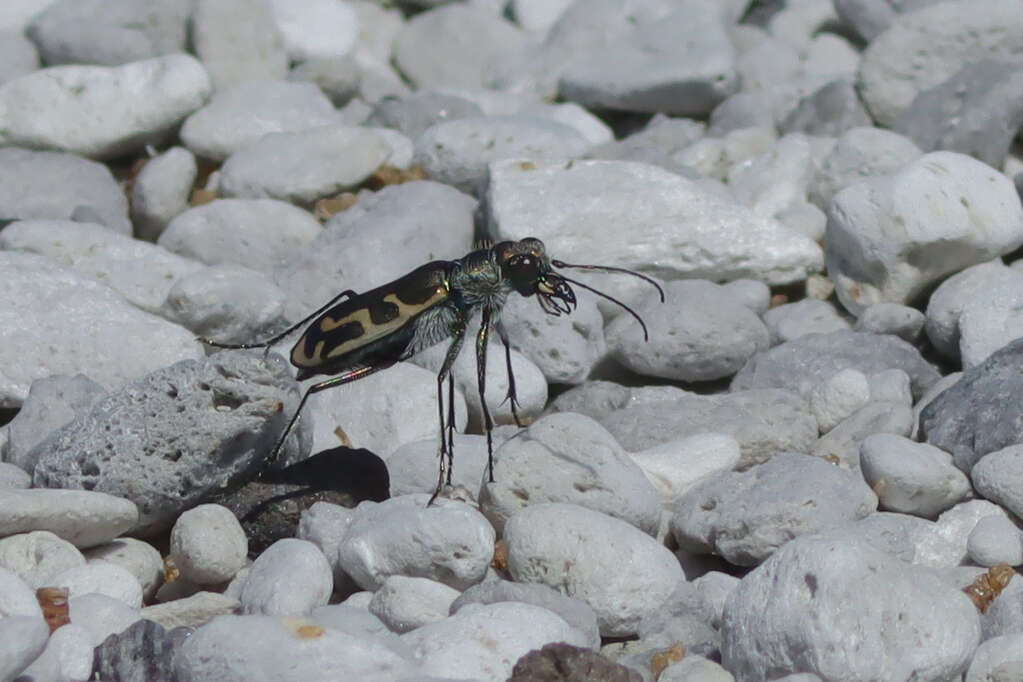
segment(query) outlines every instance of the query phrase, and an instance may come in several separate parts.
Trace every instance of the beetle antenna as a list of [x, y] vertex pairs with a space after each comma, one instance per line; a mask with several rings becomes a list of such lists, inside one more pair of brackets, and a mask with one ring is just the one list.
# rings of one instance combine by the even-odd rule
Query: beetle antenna
[[245, 344], [235, 344], [221, 343], [201, 336], [196, 339], [204, 344], [223, 349], [248, 349], [264, 347], [270, 347], [326, 311], [344, 297], [352, 298], [357, 295], [354, 291], [344, 290], [315, 311], [298, 322], [276, 335], [260, 342]]
[[[645, 341], [649, 341], [647, 328], [641, 317], [630, 307], [621, 301], [592, 287], [577, 280], [573, 280], [559, 273], [560, 277], [566, 281], [582, 288], [590, 291], [620, 306], [634, 317], [642, 327]], [[601, 266], [585, 266], [598, 270]], [[660, 290], [660, 286], [654, 285]]]
[[[648, 282], [658, 290], [661, 302], [665, 303], [665, 295], [661, 286], [652, 278], [641, 273], [624, 268], [600, 265], [591, 265], [569, 264], [559, 260], [552, 260], [551, 263], [555, 268], [568, 268], [594, 270], [609, 272], [614, 272], [628, 274], [644, 280]], [[580, 285], [585, 288], [589, 288], [584, 285]]]

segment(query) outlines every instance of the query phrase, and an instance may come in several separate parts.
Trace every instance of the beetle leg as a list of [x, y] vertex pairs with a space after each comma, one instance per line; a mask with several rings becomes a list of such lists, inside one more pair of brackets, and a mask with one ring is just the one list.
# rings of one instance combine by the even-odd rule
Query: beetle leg
[[492, 433], [493, 423], [485, 399], [485, 383], [487, 340], [491, 314], [491, 308], [483, 307], [480, 327], [476, 340], [477, 374], [477, 380], [483, 425], [487, 440], [488, 454], [488, 468], [489, 482], [494, 482], [493, 465]]
[[389, 367], [394, 363], [387, 363], [375, 366], [360, 367], [322, 382], [312, 385], [305, 391], [297, 409], [279, 439], [266, 463], [273, 464], [279, 457], [287, 438], [297, 421], [305, 404], [310, 396], [315, 393], [360, 379]]
[[[453, 378], [451, 374], [451, 369], [461, 349], [465, 335], [465, 329], [464, 324], [458, 324], [452, 331], [453, 339], [448, 349], [441, 367], [438, 373], [438, 412], [440, 428], [440, 439], [441, 447], [437, 487], [427, 504], [428, 507], [436, 498], [444, 487], [445, 481], [450, 485], [453, 466], [453, 426], [454, 418], [453, 395]], [[445, 379], [449, 379], [449, 401], [450, 405], [447, 429], [447, 441], [445, 437], [445, 430], [443, 400], [443, 386]]]
[[518, 414], [518, 403], [514, 376], [512, 366], [509, 341], [507, 331], [503, 324], [503, 320], [498, 320], [495, 326], [498, 334], [504, 346], [508, 381], [508, 391], [505, 400], [510, 402], [511, 410], [515, 424], [520, 428], [525, 426], [521, 421]]

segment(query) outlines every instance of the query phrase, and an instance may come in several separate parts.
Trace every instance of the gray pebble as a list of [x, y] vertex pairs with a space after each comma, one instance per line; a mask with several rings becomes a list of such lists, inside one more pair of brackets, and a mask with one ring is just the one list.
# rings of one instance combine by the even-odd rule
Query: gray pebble
[[581, 156], [589, 146], [588, 141], [572, 127], [549, 119], [524, 115], [468, 117], [438, 123], [425, 131], [416, 141], [414, 163], [422, 165], [432, 179], [452, 185], [469, 194], [481, 195], [486, 187], [488, 162], [506, 159], [525, 159], [524, 163], [542, 160], [569, 159]]
[[860, 467], [864, 478], [878, 496], [881, 508], [891, 511], [936, 518], [939, 514], [968, 496], [971, 491], [970, 483], [965, 474], [953, 466], [950, 454], [924, 443], [916, 443], [904, 437], [892, 434], [873, 434], [862, 441], [860, 452]]
[[408, 21], [396, 37], [393, 46], [393, 56], [396, 66], [418, 90], [439, 86], [476, 88], [486, 85], [489, 67], [506, 59], [529, 44], [526, 34], [516, 26], [499, 15], [469, 4], [452, 3], [416, 15]]
[[292, 68], [288, 74], [289, 80], [315, 83], [329, 98], [336, 107], [342, 107], [349, 103], [358, 94], [361, 75], [360, 65], [352, 54], [330, 58], [320, 58], [303, 61]]
[[31, 475], [26, 471], [17, 465], [7, 462], [0, 462], [0, 493], [9, 490], [21, 490], [31, 487]]
[[17, 575], [33, 589], [53, 585], [54, 578], [66, 570], [86, 563], [84, 556], [74, 545], [48, 531], [34, 531], [10, 536], [0, 539], [0, 567]]
[[159, 550], [148, 543], [134, 538], [122, 537], [90, 548], [83, 554], [88, 561], [102, 561], [119, 566], [132, 574], [140, 582], [144, 602], [152, 601], [156, 591], [164, 579], [164, 562]]
[[173, 147], [160, 155], [148, 161], [136, 178], [131, 199], [131, 214], [135, 236], [140, 239], [155, 242], [170, 221], [188, 208], [193, 186], [197, 175], [196, 157], [184, 147]]
[[806, 298], [797, 302], [783, 304], [768, 310], [763, 314], [763, 320], [770, 334], [771, 345], [775, 345], [793, 340], [808, 334], [823, 334], [850, 329], [851, 325], [834, 304], [827, 301]]
[[750, 566], [760, 563], [791, 538], [865, 517], [876, 509], [877, 498], [862, 481], [858, 474], [844, 470], [811, 456], [798, 454], [779, 454], [768, 461], [743, 472], [724, 473], [690, 490], [678, 501], [672, 520], [672, 533], [681, 547], [690, 551], [719, 554], [732, 564]]
[[847, 368], [838, 372], [811, 389], [809, 396], [810, 408], [817, 420], [822, 433], [826, 433], [868, 403], [871, 398], [867, 376], [855, 369]]
[[101, 217], [99, 221], [112, 230], [131, 235], [132, 227], [128, 219], [128, 204], [123, 191], [107, 167], [72, 154], [30, 150], [18, 148], [0, 148], [0, 219], [3, 223], [26, 219], [70, 219], [75, 210], [81, 207], [88, 207]]
[[1014, 567], [1023, 564], [1023, 540], [1020, 535], [1020, 529], [1006, 516], [988, 516], [979, 520], [967, 539], [967, 552], [971, 560], [981, 566], [989, 567], [1004, 563]]
[[182, 0], [86, 0], [53, 2], [42, 12], [34, 16], [26, 29], [26, 34], [39, 46], [40, 56], [47, 65], [79, 63], [88, 64], [117, 65], [178, 52], [185, 52], [187, 25], [192, 3]]
[[399, 634], [410, 631], [427, 624], [444, 620], [448, 615], [452, 603], [461, 593], [450, 586], [426, 578], [408, 577], [395, 575], [387, 578], [373, 596], [369, 605], [369, 611], [378, 617], [390, 630]]
[[724, 289], [707, 280], [684, 280], [665, 284], [665, 304], [651, 292], [633, 309], [646, 323], [647, 329], [643, 329], [631, 315], [619, 315], [604, 331], [609, 351], [619, 363], [639, 374], [689, 382], [709, 381], [732, 376], [755, 354], [769, 347], [768, 330], [755, 313]]
[[921, 335], [926, 319], [925, 315], [915, 308], [894, 303], [878, 303], [869, 306], [863, 310], [856, 322], [855, 329], [859, 331], [869, 332], [877, 334], [893, 334], [911, 343], [917, 342]]
[[224, 263], [199, 270], [176, 281], [169, 291], [159, 311], [162, 316], [187, 328], [197, 335], [223, 343], [249, 343], [268, 336], [270, 332], [287, 326], [283, 317], [286, 296], [283, 291], [273, 283], [269, 276], [234, 263]]
[[267, 549], [254, 561], [240, 596], [242, 613], [284, 616], [297, 616], [309, 614], [314, 608], [326, 605], [333, 588], [331, 568], [321, 551], [314, 543], [292, 538], [286, 538], [276, 542]]
[[322, 233], [322, 227], [308, 211], [281, 201], [269, 199], [219, 199], [210, 203], [190, 208], [170, 221], [158, 240], [159, 245], [173, 252], [211, 265], [232, 263], [263, 272], [268, 272], [289, 252], [310, 242]]
[[910, 378], [902, 369], [891, 369], [872, 374], [867, 377], [869, 386], [870, 400], [874, 402], [888, 402], [909, 407], [913, 407], [913, 400]]
[[808, 196], [810, 200], [823, 210], [827, 209], [832, 197], [842, 189], [868, 177], [886, 175], [896, 171], [924, 153], [907, 137], [887, 130], [865, 126], [851, 128], [839, 136], [831, 153], [824, 158], [819, 171], [811, 181]]
[[0, 491], [0, 537], [34, 531], [49, 531], [81, 548], [102, 544], [134, 528], [138, 520], [138, 511], [133, 503], [125, 499], [90, 490], [55, 490], [28, 489]]
[[813, 135], [837, 137], [853, 128], [872, 125], [872, 119], [861, 102], [852, 82], [846, 78], [832, 81], [801, 100], [796, 109], [792, 111], [781, 124], [780, 128], [784, 133], [801, 132]]
[[979, 493], [991, 501], [1001, 505], [1018, 516], [1023, 510], [1023, 497], [1020, 486], [1023, 481], [1023, 446], [1014, 444], [985, 455], [974, 465], [970, 472], [973, 483]]
[[191, 18], [191, 38], [196, 53], [209, 71], [216, 90], [221, 91], [249, 80], [270, 80], [284, 78], [288, 69], [288, 59], [283, 39], [273, 14], [270, 0], [197, 0]]
[[409, 94], [404, 97], [386, 97], [377, 103], [367, 122], [368, 125], [393, 128], [403, 133], [415, 141], [429, 128], [437, 123], [469, 117], [482, 116], [483, 112], [478, 105], [464, 98], [429, 90]]
[[839, 464], [844, 467], [858, 469], [860, 461], [860, 449], [862, 441], [870, 435], [878, 433], [890, 433], [902, 436], [908, 436], [913, 428], [913, 412], [906, 404], [881, 401], [871, 401], [832, 428], [812, 445], [809, 451], [813, 455]]
[[170, 556], [184, 578], [200, 585], [214, 585], [228, 581], [244, 566], [248, 551], [248, 543], [244, 531], [235, 515], [225, 507], [215, 504], [203, 504], [186, 511], [176, 519], [170, 535]]
[[480, 500], [480, 509], [500, 533], [509, 519], [530, 505], [550, 502], [569, 503], [592, 509], [623, 520], [651, 535], [656, 533], [660, 519], [660, 501], [656, 490], [640, 468], [602, 427], [590, 418], [572, 413], [559, 413], [540, 418], [524, 432], [506, 442], [495, 456], [494, 483], [485, 484]]
[[28, 38], [20, 32], [9, 30], [0, 30], [0, 80], [1, 84], [37, 70], [40, 66], [39, 54], [35, 44]]

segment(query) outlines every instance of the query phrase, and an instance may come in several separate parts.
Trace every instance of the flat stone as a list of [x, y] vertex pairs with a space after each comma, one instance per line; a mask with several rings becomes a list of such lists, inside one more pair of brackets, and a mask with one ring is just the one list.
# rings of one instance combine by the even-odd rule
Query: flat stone
[[246, 198], [272, 198], [310, 206], [316, 199], [334, 195], [359, 185], [388, 158], [391, 148], [381, 137], [363, 127], [328, 125], [297, 132], [269, 133], [250, 145], [231, 154], [221, 168], [220, 190], [224, 196]]
[[204, 104], [213, 90], [209, 75], [201, 63], [190, 55], [172, 54], [113, 67], [76, 65], [52, 67], [34, 72], [0, 86], [0, 140], [3, 144], [70, 152], [99, 159], [112, 158], [141, 151], [148, 144], [159, 144], [189, 115]]
[[905, 402], [896, 403], [883, 400], [872, 400], [865, 405], [834, 426], [831, 430], [821, 436], [809, 449], [810, 454], [855, 470], [860, 467], [860, 451], [862, 442], [871, 435], [881, 433], [909, 436], [913, 429], [914, 419], [913, 412]]
[[33, 380], [55, 374], [83, 373], [107, 388], [116, 388], [139, 376], [182, 359], [202, 357], [203, 350], [187, 330], [137, 309], [108, 287], [80, 276], [39, 255], [2, 251], [0, 255], [0, 280], [7, 294], [0, 303], [0, 328], [5, 330], [3, 348], [18, 360], [0, 360], [5, 370], [0, 376], [0, 404], [14, 406], [22, 404]]
[[[754, 215], [749, 209], [711, 195], [695, 182], [646, 164], [617, 161], [533, 162], [526, 164], [510, 160], [491, 164], [487, 198], [487, 222], [501, 239], [519, 239], [532, 235], [544, 241], [549, 253], [580, 263], [601, 263], [641, 271], [655, 269], [664, 280], [702, 278], [718, 281], [746, 277], [777, 284], [800, 280], [821, 268], [821, 248], [810, 239], [791, 231], [776, 221]], [[635, 289], [646, 284], [622, 282]], [[548, 200], [535, 202], [541, 192]]]
[[833, 303], [807, 298], [793, 303], [786, 303], [770, 309], [763, 313], [763, 320], [770, 334], [771, 346], [787, 342], [809, 334], [819, 333], [824, 334], [848, 329], [852, 326]]
[[989, 453], [1021, 442], [1020, 424], [1013, 407], [1016, 395], [1023, 390], [1023, 382], [1019, 374], [1020, 355], [1023, 351], [1023, 341], [1016, 341], [995, 352], [980, 364], [965, 371], [959, 381], [932, 400], [920, 413], [920, 431], [921, 439], [953, 454], [955, 465], [965, 472], [969, 472], [977, 461]]
[[560, 413], [544, 417], [533, 423], [524, 433], [506, 442], [495, 455], [494, 483], [485, 484], [480, 500], [480, 508], [499, 533], [510, 518], [530, 505], [552, 502], [575, 504], [621, 519], [651, 535], [656, 533], [660, 519], [659, 498], [652, 484], [607, 431], [589, 417], [569, 413]]
[[[925, 570], [894, 558], [861, 540], [824, 535], [801, 537], [785, 545], [767, 561], [745, 577], [726, 602], [722, 627], [722, 664], [739, 679], [764, 679], [792, 672], [814, 672], [824, 679], [831, 678], [835, 671], [847, 680], [902, 679], [912, 673], [931, 679], [955, 677], [964, 671], [981, 636], [976, 607], [962, 592]], [[857, 646], [862, 655], [849, 656], [851, 630], [864, 634]], [[896, 631], [875, 625], [896, 619], [902, 624]]]
[[[88, 414], [59, 429], [36, 447], [40, 455], [33, 476], [37, 486], [77, 489], [86, 488], [127, 497], [139, 506], [141, 531], [169, 525], [182, 510], [196, 505], [214, 492], [254, 476], [273, 447], [287, 418], [297, 406], [297, 389], [278, 355], [264, 360], [259, 352], [225, 351], [202, 361], [187, 360], [154, 372], [95, 402]], [[186, 476], [189, 483], [182, 485], [181, 477]]]
[[1023, 47], [1023, 19], [1014, 0], [957, 0], [936, 4], [897, 16], [886, 31], [873, 40], [864, 52], [858, 75], [858, 89], [875, 121], [882, 126], [891, 127], [919, 93], [948, 79], [970, 63], [988, 59], [1013, 58]]
[[699, 483], [734, 468], [739, 463], [741, 456], [738, 442], [731, 436], [712, 433], [703, 433], [672, 441], [629, 454], [659, 491], [663, 509], [672, 509], [680, 496]]
[[26, 220], [12, 223], [0, 233], [0, 249], [33, 253], [48, 257], [82, 276], [105, 284], [124, 296], [126, 300], [141, 309], [153, 313], [158, 312], [174, 283], [179, 279], [202, 269], [200, 264], [172, 253], [159, 246], [133, 239], [97, 224], [62, 220]]
[[354, 51], [359, 40], [360, 25], [357, 11], [351, 4], [336, 2], [332, 0], [271, 0], [272, 13], [282, 36], [287, 54], [292, 61], [304, 61], [334, 58], [350, 54]]
[[104, 543], [133, 528], [138, 520], [138, 512], [133, 503], [127, 500], [98, 492], [85, 490], [55, 490], [30, 489], [0, 491], [0, 536], [7, 536], [32, 531], [49, 531], [81, 548], [85, 548]]
[[724, 473], [695, 487], [682, 496], [676, 505], [671, 524], [672, 532], [680, 547], [689, 551], [718, 554], [733, 564], [747, 566], [757, 565], [793, 538], [862, 518], [876, 510], [878, 497], [864, 484], [858, 473], [841, 469], [818, 458], [800, 454], [779, 454], [766, 462], [742, 472]]
[[583, 600], [595, 610], [602, 636], [627, 636], [635, 633], [637, 625], [647, 615], [659, 609], [684, 576], [677, 560], [657, 541], [628, 523], [595, 511], [569, 504], [548, 503], [527, 507], [509, 520], [503, 533], [507, 547], [509, 572], [517, 582], [540, 583], [557, 588], [569, 596]]
[[683, 115], [706, 115], [723, 99], [738, 89], [738, 77], [733, 49], [720, 17], [713, 13], [697, 11], [695, 7], [688, 7], [650, 21], [636, 21], [611, 43], [578, 51], [560, 73], [559, 92], [562, 97], [591, 108]]
[[212, 161], [222, 161], [235, 152], [251, 145], [268, 133], [298, 132], [322, 126], [342, 123], [340, 115], [328, 98], [315, 84], [277, 80], [244, 81], [232, 87], [220, 89], [207, 104], [186, 119], [181, 128], [180, 137], [183, 144], [197, 155]]
[[389, 127], [400, 131], [414, 141], [433, 125], [441, 122], [483, 115], [483, 110], [475, 103], [465, 98], [432, 90], [423, 90], [401, 97], [385, 98], [378, 102], [367, 122], [368, 125]]
[[937, 448], [924, 443], [917, 443], [901, 436], [890, 434], [875, 434], [865, 439], [861, 444], [860, 467], [864, 478], [878, 496], [881, 508], [891, 511], [918, 515], [934, 519], [941, 513], [969, 495], [971, 487], [966, 475], [953, 465], [951, 455]]
[[605, 389], [615, 389], [614, 385], [596, 381], [561, 395], [553, 404], [554, 410], [581, 412], [599, 421], [627, 451], [636, 452], [681, 438], [709, 432], [732, 436], [739, 442], [741, 454], [740, 467], [745, 468], [767, 459], [779, 451], [806, 452], [817, 438], [818, 426], [804, 399], [786, 390], [755, 390], [713, 395], [700, 395], [672, 387], [652, 387], [645, 389], [622, 389], [609, 394]]
[[38, 152], [17, 148], [0, 148], [0, 222], [6, 223], [27, 219], [71, 219], [74, 214], [87, 211], [97, 215], [99, 222], [117, 232], [130, 235], [133, 229], [128, 219], [128, 205], [123, 191], [106, 166], [71, 154], [52, 152]]
[[270, 80], [283, 78], [288, 71], [288, 58], [283, 37], [280, 31], [269, 0], [199, 0], [195, 5], [191, 20], [191, 35], [195, 51], [208, 70], [217, 91], [221, 91], [250, 80]]
[[915, 308], [894, 303], [879, 303], [866, 307], [857, 320], [855, 327], [856, 331], [863, 331], [878, 334], [892, 334], [912, 343], [918, 342], [926, 320], [925, 314]]
[[190, 3], [182, 0], [167, 2], [160, 0], [87, 0], [83, 2], [53, 2], [43, 11], [33, 17], [26, 29], [26, 33], [39, 47], [40, 55], [45, 63], [51, 66], [61, 64], [94, 64], [111, 66], [186, 51], [187, 24], [191, 7]]
[[322, 231], [320, 224], [309, 212], [285, 202], [271, 199], [220, 199], [188, 209], [170, 222], [156, 243], [172, 252], [211, 265], [226, 263], [235, 263], [257, 271], [267, 272], [289, 252], [314, 240]]
[[619, 315], [605, 330], [609, 351], [619, 363], [636, 373], [686, 382], [710, 381], [732, 376], [755, 354], [770, 347], [768, 330], [757, 314], [723, 288], [707, 280], [685, 280], [665, 283], [665, 304], [651, 291], [634, 308], [635, 312], [646, 321], [647, 329], [642, 328], [631, 315]]

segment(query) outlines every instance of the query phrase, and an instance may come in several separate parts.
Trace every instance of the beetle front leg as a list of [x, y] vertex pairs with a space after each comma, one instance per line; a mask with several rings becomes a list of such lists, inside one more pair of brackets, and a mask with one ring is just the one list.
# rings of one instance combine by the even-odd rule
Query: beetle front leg
[[509, 338], [506, 329], [503, 324], [503, 320], [499, 319], [495, 326], [497, 332], [504, 346], [508, 381], [508, 390], [505, 400], [510, 402], [511, 411], [515, 424], [521, 428], [525, 426], [521, 421], [518, 412], [518, 403], [516, 391], [515, 380], [512, 367]]

